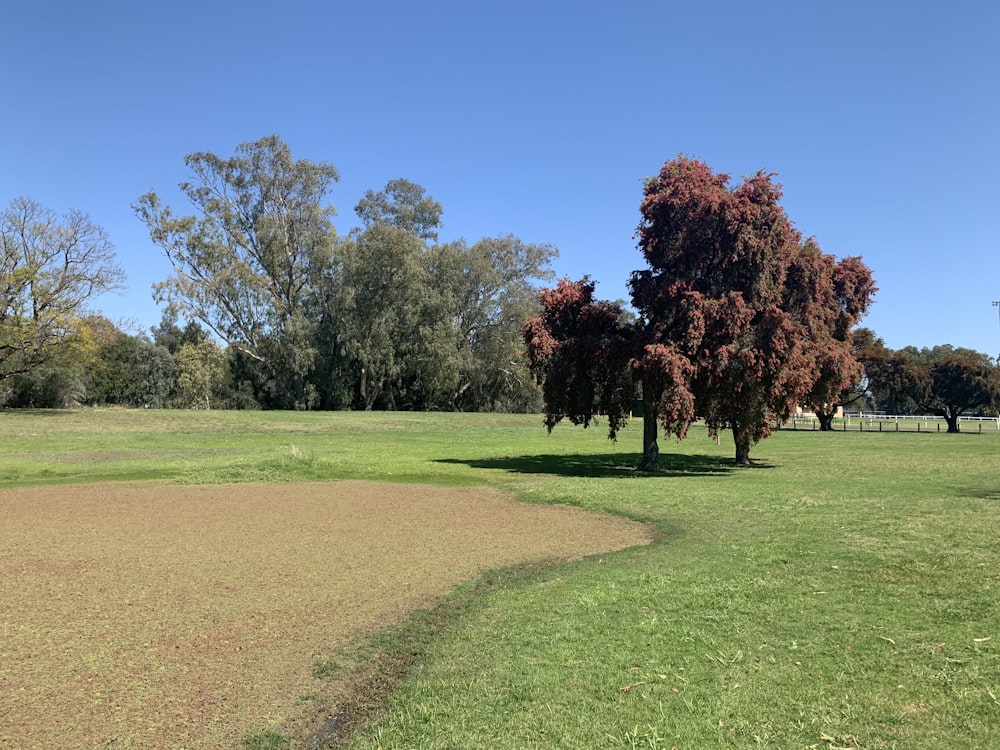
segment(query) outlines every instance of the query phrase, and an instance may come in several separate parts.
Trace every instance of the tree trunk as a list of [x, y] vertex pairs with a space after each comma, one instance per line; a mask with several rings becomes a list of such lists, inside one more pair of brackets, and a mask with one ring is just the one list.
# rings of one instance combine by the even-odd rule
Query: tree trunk
[[948, 410], [948, 413], [944, 414], [948, 427], [947, 432], [950, 433], [960, 433], [959, 422], [960, 413]]
[[747, 466], [750, 464], [749, 453], [751, 444], [750, 435], [746, 430], [741, 428], [737, 422], [733, 420], [732, 427], [735, 445], [735, 463], [740, 466]]
[[643, 458], [640, 467], [641, 471], [654, 472], [659, 470], [658, 461], [659, 452], [658, 445], [658, 411], [653, 401], [644, 399], [643, 404]]
[[367, 367], [362, 367], [360, 373], [360, 384], [359, 386], [360, 398], [364, 411], [372, 411], [375, 403], [381, 394], [383, 380], [371, 381], [369, 377], [369, 371]]
[[834, 412], [825, 412], [818, 410], [815, 413], [819, 423], [819, 431], [833, 431], [833, 421], [835, 414]]

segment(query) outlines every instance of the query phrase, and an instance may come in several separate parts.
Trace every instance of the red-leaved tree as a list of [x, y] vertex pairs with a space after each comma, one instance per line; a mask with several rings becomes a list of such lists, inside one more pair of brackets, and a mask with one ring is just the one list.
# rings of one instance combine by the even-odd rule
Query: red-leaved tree
[[732, 429], [738, 464], [748, 464], [750, 447], [762, 439], [800, 403], [829, 407], [859, 373], [852, 351], [850, 331], [870, 305], [875, 289], [870, 272], [857, 257], [839, 261], [821, 252], [813, 240], [804, 242], [779, 204], [781, 191], [770, 175], [760, 172], [733, 188], [728, 175], [715, 173], [702, 162], [682, 157], [667, 163], [656, 177], [646, 181], [637, 238], [648, 267], [632, 273], [629, 285], [638, 320], [625, 326], [617, 307], [593, 300], [593, 283], [565, 281], [540, 295], [542, 313], [524, 328], [531, 368], [543, 380], [549, 429], [564, 416], [585, 425], [599, 412], [608, 416], [612, 438], [624, 422], [636, 391], [641, 390], [644, 406], [644, 445], [642, 469], [653, 470], [658, 466], [657, 425], [682, 439], [695, 417], [704, 419], [711, 433]]
[[787, 286], [790, 294], [789, 307], [797, 311], [797, 316], [803, 323], [808, 340], [813, 384], [801, 403], [811, 408], [817, 417], [822, 431], [830, 431], [838, 406], [858, 397], [858, 392], [852, 389], [862, 381], [863, 367], [858, 358], [854, 330], [870, 305], [875, 289], [870, 270], [856, 257], [848, 257], [838, 262], [830, 255], [822, 253], [814, 239], [809, 239], [802, 248], [792, 268]]
[[542, 314], [528, 320], [523, 329], [530, 367], [541, 381], [546, 412], [546, 425], [550, 431], [564, 417], [574, 424], [588, 426], [597, 414], [607, 415], [612, 439], [626, 422], [635, 398], [635, 389], [629, 370], [635, 339], [633, 329], [624, 319], [620, 305], [594, 300], [594, 284], [586, 277], [580, 281], [560, 280], [555, 289], [543, 289], [538, 296]]

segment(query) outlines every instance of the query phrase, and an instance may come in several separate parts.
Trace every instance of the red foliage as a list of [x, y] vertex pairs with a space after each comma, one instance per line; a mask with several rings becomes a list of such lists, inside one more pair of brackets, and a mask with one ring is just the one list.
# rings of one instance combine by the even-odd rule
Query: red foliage
[[[690, 389], [697, 411], [713, 431], [728, 427], [734, 429], [738, 460], [746, 460], [750, 445], [768, 435], [773, 423], [786, 417], [796, 404], [812, 398], [829, 400], [860, 374], [850, 347], [850, 331], [867, 309], [874, 291], [870, 271], [855, 257], [838, 263], [812, 240], [804, 242], [780, 205], [781, 189], [768, 173], [759, 172], [732, 188], [727, 174], [715, 174], [703, 163], [682, 157], [666, 164], [657, 178], [647, 181], [637, 237], [650, 269], [632, 274], [632, 300], [655, 340], [685, 353], [691, 363]], [[701, 321], [699, 336], [690, 337], [675, 312], [693, 301], [698, 309], [681, 317]]]
[[695, 404], [694, 397], [688, 386], [693, 369], [693, 365], [688, 358], [672, 347], [661, 344], [644, 346], [643, 355], [632, 363], [632, 370], [643, 386], [647, 408], [652, 407], [664, 428], [681, 440], [685, 437], [688, 427], [695, 417]]
[[[779, 204], [781, 190], [770, 174], [759, 172], [732, 188], [728, 174], [716, 174], [704, 163], [683, 157], [670, 161], [645, 186], [637, 237], [648, 268], [632, 273], [629, 284], [639, 322], [623, 327], [618, 306], [593, 301], [593, 283], [564, 281], [538, 295], [543, 314], [527, 323], [524, 331], [532, 370], [543, 379], [549, 428], [564, 416], [586, 425], [598, 410], [610, 416], [612, 437], [625, 418], [639, 383], [647, 406], [670, 432], [682, 438], [694, 417], [703, 417], [712, 431], [733, 428], [739, 462], [747, 462], [750, 445], [761, 439], [800, 402], [831, 403], [860, 373], [851, 347], [851, 331], [869, 306], [875, 290], [869, 269], [857, 258], [837, 259], [822, 252], [813, 240], [804, 241]], [[655, 462], [655, 432], [645, 431], [645, 454]]]
[[542, 383], [547, 425], [550, 430], [564, 417], [576, 424], [589, 425], [597, 414], [608, 416], [610, 437], [614, 437], [629, 415], [635, 396], [633, 385], [628, 373], [634, 339], [631, 329], [621, 323], [622, 311], [617, 305], [593, 300], [594, 284], [588, 278], [578, 281], [560, 280], [555, 289], [543, 289], [538, 296], [542, 314], [527, 321], [523, 330], [530, 369]]

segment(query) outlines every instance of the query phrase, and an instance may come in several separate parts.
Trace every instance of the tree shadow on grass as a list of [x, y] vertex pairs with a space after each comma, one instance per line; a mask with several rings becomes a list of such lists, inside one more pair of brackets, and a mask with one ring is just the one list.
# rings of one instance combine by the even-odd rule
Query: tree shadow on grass
[[660, 470], [654, 473], [640, 471], [638, 467], [642, 457], [639, 453], [589, 454], [548, 454], [482, 458], [476, 459], [437, 459], [440, 463], [463, 464], [474, 468], [504, 470], [510, 473], [527, 474], [546, 474], [569, 477], [588, 477], [601, 478], [707, 476], [724, 475], [734, 471], [758, 468], [771, 468], [770, 464], [755, 461], [748, 467], [738, 467], [731, 459], [714, 456], [660, 453]]

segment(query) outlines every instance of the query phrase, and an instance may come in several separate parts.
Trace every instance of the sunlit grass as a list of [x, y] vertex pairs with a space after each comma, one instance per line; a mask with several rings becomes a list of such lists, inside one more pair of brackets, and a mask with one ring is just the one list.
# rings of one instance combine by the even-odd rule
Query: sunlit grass
[[1000, 434], [968, 434], [781, 431], [751, 450], [752, 467], [734, 469], [730, 441], [717, 445], [697, 426], [683, 443], [662, 441], [663, 473], [653, 476], [637, 474], [642, 425], [632, 425], [612, 444], [601, 431], [559, 427], [548, 436], [539, 417], [449, 414], [321, 414], [84, 411], [54, 413], [0, 413], [6, 444], [0, 459], [0, 485], [142, 477], [182, 483], [355, 478], [447, 484], [491, 484], [532, 502], [563, 503], [649, 520], [663, 535], [655, 545], [584, 561], [495, 586], [459, 612], [433, 639], [380, 718], [352, 743], [355, 748], [561, 747], [728, 748], [991, 748], [1000, 706], [1000, 560], [995, 531], [1000, 525]]

